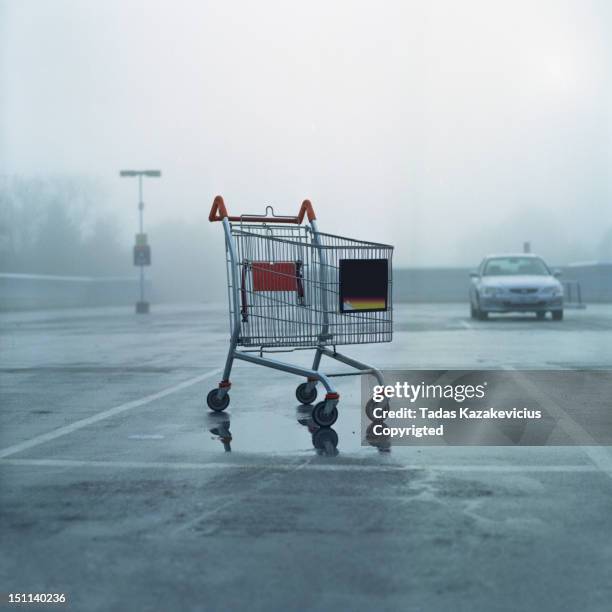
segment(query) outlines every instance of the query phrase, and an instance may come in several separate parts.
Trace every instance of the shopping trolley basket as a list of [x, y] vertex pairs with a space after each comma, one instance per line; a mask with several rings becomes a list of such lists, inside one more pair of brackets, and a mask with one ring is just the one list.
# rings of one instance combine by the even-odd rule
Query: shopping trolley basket
[[[313, 207], [308, 200], [304, 201], [297, 216], [277, 216], [269, 205], [265, 215], [229, 216], [222, 197], [216, 196], [208, 220], [222, 222], [225, 238], [231, 339], [222, 380], [207, 396], [208, 407], [220, 412], [229, 406], [230, 374], [234, 358], [295, 374], [307, 379], [296, 388], [296, 398], [305, 405], [316, 401], [318, 382], [326, 389], [325, 399], [314, 406], [311, 418], [320, 426], [330, 426], [336, 421], [339, 396], [331, 381], [331, 377], [355, 374], [372, 374], [383, 385], [381, 371], [336, 352], [339, 345], [388, 342], [392, 340], [392, 246], [357, 240], [319, 232]], [[315, 349], [314, 361], [310, 369], [266, 357], [264, 353], [300, 349]], [[327, 356], [354, 368], [356, 372], [325, 374], [319, 370], [322, 356]]]

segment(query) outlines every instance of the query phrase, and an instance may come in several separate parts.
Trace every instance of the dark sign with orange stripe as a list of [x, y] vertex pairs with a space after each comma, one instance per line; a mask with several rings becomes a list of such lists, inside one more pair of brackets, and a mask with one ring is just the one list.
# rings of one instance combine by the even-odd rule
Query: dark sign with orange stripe
[[388, 307], [388, 289], [389, 275], [387, 259], [340, 259], [339, 264], [339, 284], [340, 312], [346, 313], [355, 312], [375, 312], [386, 311]]

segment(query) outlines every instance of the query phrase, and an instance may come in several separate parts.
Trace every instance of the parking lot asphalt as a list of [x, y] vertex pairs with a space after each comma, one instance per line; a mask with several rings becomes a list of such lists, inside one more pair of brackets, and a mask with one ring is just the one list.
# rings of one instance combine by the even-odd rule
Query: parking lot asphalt
[[[389, 452], [361, 445], [359, 381], [354, 378], [338, 378], [340, 396], [337, 446], [317, 437], [317, 430], [294, 398], [298, 377], [240, 362], [233, 370], [230, 408], [223, 414], [209, 414], [204, 395], [218, 383], [229, 337], [225, 305], [154, 306], [151, 316], [137, 316], [126, 308], [0, 314], [0, 466], [2, 551], [0, 593], [66, 592], [70, 610], [483, 610], [609, 610], [612, 590], [612, 449], [605, 447], [395, 447]], [[345, 347], [345, 353], [384, 369], [612, 368], [612, 305], [591, 305], [584, 311], [567, 311], [564, 322], [538, 321], [527, 315], [471, 321], [466, 304], [400, 304], [395, 310], [394, 343]], [[311, 356], [302, 351], [283, 356], [297, 363], [307, 363]]]

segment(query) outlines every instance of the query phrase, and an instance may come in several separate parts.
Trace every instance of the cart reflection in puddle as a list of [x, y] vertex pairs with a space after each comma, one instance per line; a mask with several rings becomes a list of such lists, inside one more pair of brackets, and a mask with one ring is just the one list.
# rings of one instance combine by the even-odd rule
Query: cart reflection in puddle
[[[333, 427], [321, 427], [313, 420], [310, 406], [298, 406], [295, 415], [297, 423], [306, 429], [311, 438], [312, 445], [317, 455], [333, 457], [338, 456], [339, 434]], [[207, 415], [206, 429], [223, 445], [224, 452], [232, 452], [232, 445], [234, 438], [231, 429], [230, 415], [225, 413], [213, 413]], [[374, 434], [371, 426], [366, 433], [365, 442], [382, 453], [387, 453], [391, 451], [391, 446], [389, 437]], [[266, 436], [265, 445], [273, 444], [274, 440]], [[245, 450], [244, 445], [245, 440], [243, 438], [242, 447], [237, 450]]]

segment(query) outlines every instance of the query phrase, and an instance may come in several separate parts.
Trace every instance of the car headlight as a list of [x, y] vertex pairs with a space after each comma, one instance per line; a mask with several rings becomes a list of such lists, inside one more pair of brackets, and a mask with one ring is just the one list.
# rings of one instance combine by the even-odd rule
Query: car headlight
[[497, 287], [484, 287], [481, 291], [482, 295], [489, 297], [491, 297], [496, 296], [501, 294], [501, 289]]
[[543, 294], [548, 296], [555, 297], [562, 296], [563, 292], [562, 288], [554, 286], [550, 287], [546, 287], [541, 290]]

